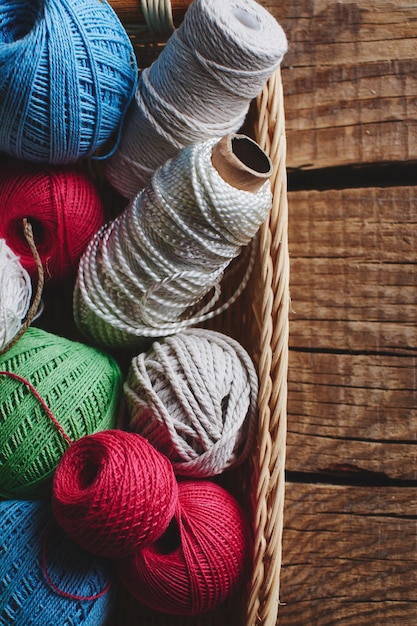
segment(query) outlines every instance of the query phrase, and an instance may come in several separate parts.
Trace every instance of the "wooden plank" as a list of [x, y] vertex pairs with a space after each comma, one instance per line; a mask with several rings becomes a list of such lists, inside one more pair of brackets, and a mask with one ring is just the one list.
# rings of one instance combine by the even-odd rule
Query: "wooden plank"
[[289, 235], [291, 262], [291, 289], [292, 307], [290, 338], [291, 347], [301, 349], [417, 354], [417, 213], [415, 209], [417, 202], [417, 187], [398, 187], [318, 191], [312, 190], [297, 191], [289, 193]]
[[388, 624], [392, 626], [414, 626], [417, 618], [417, 547], [415, 538], [417, 530], [417, 496], [416, 489], [339, 486], [335, 485], [287, 483], [283, 554], [284, 566], [281, 575], [281, 604], [279, 618], [280, 626], [316, 624], [321, 626], [348, 625], [363, 626]]
[[305, 472], [316, 472], [334, 475], [339, 474], [358, 477], [365, 483], [369, 478], [369, 471], [382, 479], [387, 477], [392, 479], [417, 480], [417, 446], [406, 443], [392, 443], [355, 440], [337, 440], [327, 437], [321, 437], [318, 432], [314, 437], [303, 435], [299, 435], [289, 441], [287, 456], [288, 458], [287, 469], [300, 468]]
[[340, 477], [364, 481], [417, 480], [417, 362], [415, 358], [299, 353], [290, 353], [286, 466], [288, 471], [325, 474], [329, 477]]
[[[417, 357], [410, 357], [292, 352], [290, 354], [288, 383], [289, 387], [288, 411], [289, 415], [289, 456], [288, 461], [291, 465], [294, 454], [292, 446], [297, 447], [296, 439], [298, 435], [336, 440], [357, 440], [392, 443], [409, 442], [411, 446], [417, 443]], [[336, 444], [334, 453], [336, 458], [341, 457]], [[302, 467], [290, 466], [294, 471], [302, 471]]]
[[290, 49], [283, 62], [283, 77], [288, 145], [288, 168], [320, 168], [333, 166], [394, 161], [403, 162], [417, 159], [417, 122], [416, 118], [417, 68], [417, 6], [413, 0], [359, 0], [355, 2], [341, 2], [337, 0], [289, 0], [285, 2], [268, 0], [261, 0], [262, 4], [275, 15], [287, 34]]

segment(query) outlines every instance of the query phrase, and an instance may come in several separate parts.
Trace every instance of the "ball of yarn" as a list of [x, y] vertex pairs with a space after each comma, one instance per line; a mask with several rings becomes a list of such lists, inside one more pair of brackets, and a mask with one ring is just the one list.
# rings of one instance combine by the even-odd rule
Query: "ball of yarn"
[[0, 177], [0, 236], [6, 239], [7, 243], [14, 252], [19, 255], [22, 264], [32, 277], [37, 277], [37, 267], [32, 253], [24, 236], [22, 224], [23, 218], [27, 218], [33, 228], [35, 244], [43, 265], [46, 280], [51, 279], [56, 281], [75, 275], [80, 257], [92, 236], [105, 223], [105, 210], [97, 188], [88, 175], [80, 170], [68, 167], [54, 168], [41, 168], [25, 163], [16, 162], [2, 170]]
[[124, 388], [130, 420], [129, 427], [148, 439], [171, 460], [176, 474], [191, 477], [209, 477], [220, 473], [241, 463], [248, 455], [254, 444], [256, 431], [258, 380], [254, 365], [250, 357], [237, 341], [218, 332], [201, 329], [189, 329], [159, 342], [155, 342], [147, 353], [141, 353], [132, 360]]
[[120, 125], [125, 111], [133, 96], [137, 80], [137, 70], [133, 48], [128, 35], [108, 2], [85, 0], [23, 0], [11, 2], [2, 0], [0, 10], [0, 109], [2, 113], [0, 128], [0, 150], [23, 160], [58, 164], [73, 163], [80, 157], [90, 155], [111, 138]]
[[177, 485], [171, 463], [145, 439], [139, 435], [118, 430], [109, 430], [82, 438], [72, 444], [61, 459], [54, 476], [52, 496], [52, 509], [57, 521], [71, 539], [94, 554], [115, 558], [134, 553], [139, 548], [154, 542], [164, 533], [174, 514], [177, 502]]
[[29, 309], [32, 293], [32, 286], [29, 274], [23, 267], [18, 256], [16, 256], [6, 243], [5, 239], [0, 239], [0, 350], [4, 347], [16, 336]]
[[287, 49], [287, 41], [283, 30], [271, 13], [254, 0], [194, 0], [190, 5], [181, 24], [168, 40], [167, 44], [154, 63], [141, 73], [135, 97], [126, 117], [118, 150], [105, 164], [106, 175], [111, 184], [124, 196], [132, 198], [148, 183], [154, 170], [177, 153], [179, 149], [194, 142], [222, 136], [238, 130], [243, 124], [251, 100], [259, 94], [267, 80], [279, 65]]
[[[63, 433], [72, 441], [89, 434], [115, 427], [117, 422], [122, 378], [121, 370], [114, 359], [91, 347], [52, 334], [31, 326], [17, 343], [0, 357], [0, 371], [15, 373], [31, 384], [45, 405], [41, 403], [28, 386], [21, 381], [6, 375], [0, 375], [0, 497], [36, 499], [50, 493], [52, 486], [52, 477], [58, 463], [68, 446], [68, 442]], [[61, 428], [61, 432], [46, 411], [45, 406], [49, 409]]]
[[[201, 321], [205, 313], [212, 315], [212, 305], [220, 295], [220, 283], [226, 268], [254, 238], [271, 207], [272, 198], [269, 180], [264, 181], [261, 187], [255, 192], [237, 188], [222, 178], [212, 162], [212, 154], [218, 140], [209, 140], [184, 148], [155, 172], [150, 183], [117, 218], [105, 226], [93, 237], [80, 261], [74, 295], [74, 315], [77, 326], [87, 337], [106, 347], [140, 347], [144, 337], [158, 337], [168, 335]], [[262, 152], [258, 145], [245, 138], [257, 152]], [[237, 295], [246, 283], [242, 279], [242, 284], [237, 286]], [[249, 262], [245, 276], [249, 277], [251, 266]], [[214, 293], [208, 304], [203, 299]], [[270, 162], [264, 152], [265, 161]]]
[[[98, 626], [106, 623], [113, 607], [114, 597], [111, 574], [108, 562], [85, 552], [75, 544], [55, 525], [46, 536], [46, 532], [52, 519], [49, 503], [42, 501], [28, 501], [8, 500], [0, 503], [0, 623], [5, 626], [9, 624], [47, 625]], [[54, 587], [48, 582], [47, 575]]]
[[196, 615], [214, 608], [235, 591], [247, 574], [251, 544], [250, 530], [245, 515], [235, 499], [221, 487], [208, 481], [187, 481], [179, 484], [179, 503], [174, 521], [164, 537], [159, 541], [118, 562], [118, 573], [122, 583], [132, 595], [145, 605], [162, 612], [179, 615]]

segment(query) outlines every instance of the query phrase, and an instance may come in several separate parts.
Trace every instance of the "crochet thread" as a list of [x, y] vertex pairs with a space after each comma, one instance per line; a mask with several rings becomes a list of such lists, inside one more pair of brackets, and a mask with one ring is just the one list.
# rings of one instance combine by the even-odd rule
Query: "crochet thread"
[[129, 428], [141, 434], [170, 459], [177, 475], [192, 477], [210, 477], [237, 466], [246, 459], [254, 444], [256, 431], [258, 378], [252, 361], [247, 353], [234, 339], [217, 332], [198, 328], [185, 330], [160, 342], [154, 342], [150, 350], [133, 358], [124, 387], [129, 417]]
[[0, 350], [5, 346], [16, 336], [29, 309], [32, 295], [32, 286], [29, 274], [23, 267], [18, 256], [9, 247], [6, 243], [5, 239], [0, 239]]
[[[56, 336], [31, 326], [16, 344], [0, 357], [0, 370], [13, 373], [28, 381], [36, 390], [43, 404], [24, 383], [9, 376], [2, 376], [0, 403], [0, 497], [34, 499], [48, 495], [51, 491], [53, 474], [70, 441], [95, 432], [115, 427], [117, 420], [122, 378], [121, 370], [112, 358], [91, 347]], [[45, 410], [43, 403], [47, 406], [67, 436], [67, 440], [57, 428], [50, 416]]]
[[52, 497], [52, 508], [55, 518], [68, 536], [85, 549], [95, 554], [113, 558], [119, 558], [133, 553], [137, 550], [156, 541], [165, 531], [174, 514], [177, 502], [177, 485], [172, 466], [168, 460], [140, 435], [119, 430], [109, 430], [84, 437], [72, 444], [64, 454], [54, 474]]
[[106, 1], [76, 0], [0, 0], [0, 109], [2, 113], [0, 127], [0, 150], [23, 160], [58, 164], [73, 163], [81, 157], [91, 155], [108, 141], [119, 128], [126, 110], [134, 94], [137, 81], [137, 68], [133, 47], [127, 34], [112, 8]]
[[[245, 137], [245, 142], [264, 157], [265, 171], [260, 175], [263, 183], [256, 193], [236, 188], [222, 178], [212, 163], [213, 148], [219, 143], [216, 139], [186, 147], [154, 173], [151, 182], [119, 216], [100, 230], [92, 239], [80, 261], [74, 295], [74, 315], [77, 326], [85, 335], [101, 345], [115, 347], [141, 347], [144, 337], [155, 337], [172, 334], [221, 312], [212, 308], [220, 294], [220, 283], [224, 271], [233, 259], [252, 241], [271, 206], [271, 193], [269, 181], [265, 177], [269, 174], [270, 161], [256, 143]], [[244, 278], [234, 294], [234, 299], [240, 294], [248, 279], [254, 258], [253, 254]], [[211, 301], [202, 304], [202, 299], [213, 291]], [[223, 306], [231, 304], [233, 298]]]
[[74, 626], [99, 626], [106, 623], [113, 607], [114, 593], [110, 587], [112, 580], [108, 562], [83, 551], [67, 537], [56, 525], [45, 535], [53, 518], [49, 504], [44, 501], [7, 500], [0, 503], [0, 624], [70, 624]]
[[168, 40], [167, 44], [154, 63], [141, 73], [135, 97], [125, 118], [119, 148], [105, 164], [105, 173], [111, 184], [125, 197], [132, 198], [148, 183], [154, 171], [186, 145], [224, 136], [241, 128], [251, 102], [261, 91], [267, 80], [279, 65], [287, 49], [287, 40], [282, 28], [271, 14], [255, 0], [194, 0], [190, 5], [181, 24]]
[[37, 250], [42, 262], [46, 279], [57, 281], [76, 275], [79, 260], [92, 236], [105, 223], [105, 210], [98, 190], [88, 175], [80, 170], [73, 168], [37, 167], [31, 164], [14, 162], [3, 168], [0, 177], [0, 237], [4, 237], [12, 250], [19, 255], [21, 263], [33, 279], [37, 277], [38, 271], [37, 265], [24, 234], [22, 223], [23, 218], [28, 219], [32, 226]]
[[166, 535], [157, 542], [118, 562], [118, 575], [123, 585], [143, 604], [159, 611], [176, 615], [196, 615], [214, 608], [238, 589], [241, 582], [248, 575], [249, 557], [252, 542], [250, 530], [245, 515], [236, 500], [225, 490], [217, 484], [207, 481], [184, 481], [179, 484], [179, 503], [174, 520]]

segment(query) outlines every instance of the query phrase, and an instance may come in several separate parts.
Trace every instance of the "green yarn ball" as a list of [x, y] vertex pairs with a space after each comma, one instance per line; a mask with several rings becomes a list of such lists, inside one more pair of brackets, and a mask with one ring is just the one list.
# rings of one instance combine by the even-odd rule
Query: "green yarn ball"
[[[114, 359], [94, 348], [52, 334], [31, 326], [13, 347], [0, 357], [0, 371], [7, 371], [18, 375], [31, 383], [71, 441], [99, 431], [115, 428], [122, 384], [122, 372]], [[8, 499], [33, 499], [49, 495], [56, 466], [69, 444], [52, 420], [39, 400], [26, 384], [7, 375], [0, 375], [0, 497]]]

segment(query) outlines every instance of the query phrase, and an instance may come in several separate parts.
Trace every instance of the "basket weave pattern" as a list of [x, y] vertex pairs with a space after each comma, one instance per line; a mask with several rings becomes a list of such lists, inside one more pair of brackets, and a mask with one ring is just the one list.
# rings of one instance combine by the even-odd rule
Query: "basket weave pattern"
[[[257, 100], [252, 128], [255, 139], [271, 159], [274, 168], [271, 180], [273, 204], [268, 218], [261, 227], [257, 260], [248, 285], [244, 292], [230, 308], [206, 325], [235, 338], [249, 351], [257, 366], [260, 384], [258, 400], [259, 420], [257, 443], [254, 453], [246, 466], [232, 475], [233, 484], [229, 486], [251, 510], [255, 537], [252, 576], [247, 585], [246, 595], [240, 594], [209, 614], [188, 618], [169, 616], [142, 608], [121, 590], [117, 616], [110, 626], [275, 626], [278, 617], [280, 572], [282, 557], [282, 537], [284, 512], [286, 423], [289, 311], [290, 300], [289, 291], [288, 212], [286, 180], [286, 147], [283, 93], [279, 69], [268, 82]], [[149, 58], [145, 54], [147, 45], [139, 41], [133, 41], [144, 66], [150, 63], [162, 47], [154, 43], [150, 45]], [[227, 298], [227, 283], [224, 287], [224, 298]]]

